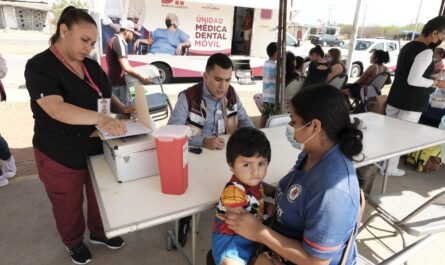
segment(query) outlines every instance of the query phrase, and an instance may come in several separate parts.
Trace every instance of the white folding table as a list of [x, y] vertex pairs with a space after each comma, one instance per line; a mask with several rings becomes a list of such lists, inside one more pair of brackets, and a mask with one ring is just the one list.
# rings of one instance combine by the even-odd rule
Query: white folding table
[[[118, 183], [103, 155], [92, 156], [87, 160], [107, 238], [113, 237], [179, 219], [179, 218], [192, 215], [192, 259], [188, 264], [195, 264], [196, 230], [196, 215], [201, 212], [215, 207], [221, 192], [231, 175], [225, 159], [225, 150], [205, 150], [199, 155], [189, 153], [189, 185], [184, 195], [168, 195], [161, 192], [160, 176], [155, 176], [124, 183]], [[407, 122], [372, 113], [353, 115], [363, 120], [364, 128], [364, 152], [365, 157], [363, 161], [353, 163], [357, 167], [361, 167], [414, 151], [445, 142], [445, 132], [435, 128]], [[285, 135], [285, 126], [263, 129], [272, 146], [272, 158], [265, 181], [269, 183], [276, 183], [289, 171], [296, 161], [299, 151], [293, 148], [288, 142]], [[386, 184], [387, 173], [382, 187], [383, 191]]]

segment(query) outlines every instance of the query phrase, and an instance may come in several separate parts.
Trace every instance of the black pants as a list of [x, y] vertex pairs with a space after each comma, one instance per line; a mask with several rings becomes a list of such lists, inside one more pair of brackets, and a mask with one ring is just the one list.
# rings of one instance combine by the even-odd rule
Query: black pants
[[[7, 160], [11, 157], [11, 153], [10, 152], [9, 147], [5, 139], [0, 135], [0, 159], [3, 160]], [[2, 174], [1, 168], [0, 170], [0, 174]]]

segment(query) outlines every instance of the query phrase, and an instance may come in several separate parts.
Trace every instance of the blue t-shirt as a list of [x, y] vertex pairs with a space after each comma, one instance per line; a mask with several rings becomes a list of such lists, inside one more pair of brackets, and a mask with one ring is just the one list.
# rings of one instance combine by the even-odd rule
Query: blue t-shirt
[[174, 30], [176, 31], [171, 31], [167, 29], [156, 29], [151, 35], [155, 42], [151, 45], [150, 52], [153, 53], [161, 53], [175, 55], [177, 46], [182, 43], [186, 42], [190, 37], [185, 33], [179, 29]]
[[[294, 167], [280, 182], [275, 194], [277, 208], [276, 221], [273, 228], [280, 233], [303, 242], [303, 248], [309, 255], [324, 259], [332, 259], [330, 265], [339, 264], [351, 233], [355, 227], [360, 208], [359, 184], [352, 162], [341, 153], [338, 144], [328, 151], [318, 163], [307, 172], [301, 170], [303, 163], [307, 157], [307, 153], [303, 151], [300, 155]], [[356, 246], [354, 241], [350, 249], [347, 264], [354, 264], [356, 257]], [[286, 188], [293, 177], [292, 182], [286, 192]]]
[[268, 59], [264, 64], [263, 69], [263, 102], [271, 103], [275, 104], [276, 84], [276, 61]]

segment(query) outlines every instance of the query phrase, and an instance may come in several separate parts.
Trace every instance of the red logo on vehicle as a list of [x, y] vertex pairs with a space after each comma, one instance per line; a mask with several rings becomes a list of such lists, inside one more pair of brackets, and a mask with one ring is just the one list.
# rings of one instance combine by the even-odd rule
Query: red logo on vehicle
[[184, 5], [184, 1], [182, 0], [161, 0], [161, 4], [172, 4], [174, 3], [176, 5]]

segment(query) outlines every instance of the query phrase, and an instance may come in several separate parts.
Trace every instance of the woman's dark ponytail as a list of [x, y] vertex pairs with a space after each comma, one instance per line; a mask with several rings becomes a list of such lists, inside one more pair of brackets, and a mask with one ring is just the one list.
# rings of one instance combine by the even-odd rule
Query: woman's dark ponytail
[[363, 148], [362, 139], [363, 141], [363, 135], [362, 131], [358, 128], [361, 122], [358, 118], [354, 118], [353, 122], [349, 122], [343, 129], [340, 133], [339, 138], [339, 147], [343, 154], [348, 158], [352, 160], [354, 156], [360, 154]]
[[84, 22], [88, 23], [93, 24], [97, 27], [97, 25], [93, 18], [86, 12], [73, 6], [67, 6], [62, 12], [58, 20], [56, 32], [52, 35], [49, 41], [51, 45], [55, 45], [54, 44], [60, 37], [60, 27], [63, 23], [64, 24], [66, 25], [68, 29], [71, 29], [72, 25], [80, 22]]

